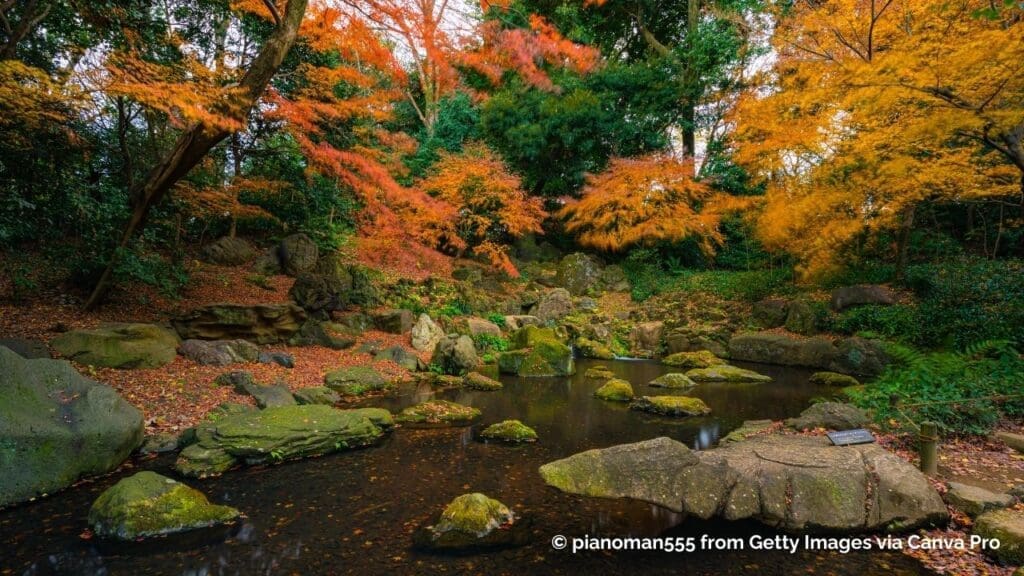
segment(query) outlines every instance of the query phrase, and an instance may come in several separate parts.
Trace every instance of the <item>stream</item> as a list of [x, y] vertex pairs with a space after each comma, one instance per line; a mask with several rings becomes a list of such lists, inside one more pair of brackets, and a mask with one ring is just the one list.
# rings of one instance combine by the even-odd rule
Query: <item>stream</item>
[[[479, 425], [469, 428], [427, 429], [398, 428], [375, 447], [276, 466], [241, 469], [216, 479], [187, 482], [206, 493], [213, 502], [233, 505], [248, 516], [231, 534], [203, 542], [161, 541], [146, 545], [112, 545], [81, 537], [92, 501], [120, 477], [146, 468], [170, 475], [171, 456], [138, 462], [117, 472], [32, 503], [0, 512], [0, 575], [160, 575], [479, 574], [593, 574], [782, 575], [807, 574], [866, 576], [930, 574], [915, 561], [898, 553], [761, 552], [753, 550], [714, 552], [578, 552], [552, 549], [552, 536], [727, 536], [774, 535], [761, 524], [690, 520], [659, 507], [635, 501], [594, 499], [568, 495], [545, 485], [536, 470], [541, 464], [589, 449], [668, 435], [695, 449], [706, 449], [745, 420], [794, 416], [830, 390], [807, 383], [808, 370], [736, 363], [776, 378], [771, 384], [706, 384], [685, 393], [703, 399], [714, 411], [708, 417], [675, 419], [654, 417], [591, 397], [598, 384], [582, 377], [587, 368], [601, 363], [632, 384], [637, 395], [673, 394], [645, 383], [674, 369], [649, 361], [580, 361], [572, 378], [523, 379], [503, 376], [504, 389], [493, 393], [451, 389], [435, 396], [474, 406], [484, 413]], [[496, 498], [530, 519], [532, 538], [527, 546], [470, 556], [445, 556], [412, 550], [411, 535], [421, 524], [431, 522], [452, 498], [475, 490]], [[481, 426], [510, 418], [520, 419], [539, 433], [539, 443], [514, 447], [475, 440]], [[394, 396], [367, 400], [363, 405], [397, 410], [435, 395], [429, 388], [407, 385]]]

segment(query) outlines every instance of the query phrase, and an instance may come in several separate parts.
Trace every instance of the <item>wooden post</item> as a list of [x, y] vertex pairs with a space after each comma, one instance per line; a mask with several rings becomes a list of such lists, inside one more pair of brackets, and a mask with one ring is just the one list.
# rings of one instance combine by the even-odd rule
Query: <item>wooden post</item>
[[938, 435], [936, 422], [922, 422], [920, 426], [919, 437], [919, 445], [920, 467], [921, 471], [927, 475], [935, 475], [937, 472], [937, 447]]

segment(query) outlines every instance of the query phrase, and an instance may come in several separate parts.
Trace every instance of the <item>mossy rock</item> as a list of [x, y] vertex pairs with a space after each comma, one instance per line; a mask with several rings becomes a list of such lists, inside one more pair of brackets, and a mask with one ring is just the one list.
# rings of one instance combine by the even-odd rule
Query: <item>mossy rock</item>
[[107, 473], [117, 468], [143, 442], [144, 426], [142, 413], [126, 401], [112, 388], [84, 377], [68, 361], [47, 359], [25, 359], [4, 347], [0, 347], [0, 508], [63, 489], [83, 477]]
[[744, 421], [740, 427], [727, 434], [719, 443], [724, 444], [739, 442], [748, 439], [749, 437], [758, 435], [772, 428], [775, 423], [771, 420], [760, 420]]
[[320, 455], [369, 445], [379, 439], [392, 424], [392, 418], [386, 410], [368, 408], [352, 410], [340, 410], [326, 405], [294, 405], [268, 408], [264, 410], [227, 415], [212, 423], [204, 423], [196, 428], [196, 442], [181, 452], [175, 466], [176, 471], [188, 476], [202, 477], [216, 475], [242, 463], [250, 464], [271, 463]]
[[471, 493], [457, 497], [446, 507], [435, 524], [418, 531], [415, 537], [416, 544], [422, 548], [455, 552], [493, 548], [525, 543], [528, 535], [518, 524], [517, 518], [507, 506], [480, 493]]
[[51, 346], [63, 357], [87, 365], [124, 369], [143, 368], [156, 368], [170, 363], [177, 356], [178, 337], [173, 331], [151, 324], [112, 324], [92, 329], [68, 331], [51, 340]]
[[341, 397], [339, 393], [325, 386], [319, 386], [315, 387], [303, 388], [293, 392], [294, 399], [301, 405], [334, 405], [341, 401]]
[[588, 368], [584, 374], [585, 378], [596, 380], [605, 380], [614, 378], [615, 374], [611, 370], [604, 366], [597, 366]]
[[374, 368], [367, 366], [351, 366], [337, 369], [326, 374], [324, 378], [326, 386], [344, 396], [359, 396], [367, 393], [385, 390], [390, 387], [390, 383]]
[[649, 382], [649, 386], [673, 389], [689, 389], [697, 386], [697, 383], [684, 374], [680, 373], [669, 373], [660, 376]]
[[506, 374], [518, 374], [520, 368], [531, 352], [525, 349], [503, 352], [498, 356], [497, 361], [500, 372]]
[[771, 382], [772, 378], [753, 371], [729, 365], [720, 365], [707, 368], [694, 369], [686, 372], [686, 376], [696, 382], [727, 383], [756, 383]]
[[584, 338], [580, 338], [576, 340], [575, 345], [581, 357], [604, 360], [613, 360], [616, 356], [609, 347], [596, 341]]
[[540, 342], [545, 341], [561, 342], [553, 328], [544, 328], [533, 325], [527, 325], [513, 333], [510, 339], [510, 345], [513, 350], [533, 347]]
[[405, 408], [395, 419], [398, 423], [409, 424], [440, 425], [458, 426], [468, 425], [481, 416], [480, 410], [472, 407], [444, 400], [431, 400]]
[[495, 362], [493, 363], [478, 365], [475, 371], [484, 376], [497, 380], [501, 373], [499, 365]]
[[682, 396], [656, 396], [652, 397], [644, 396], [633, 401], [630, 405], [631, 409], [667, 416], [701, 416], [709, 414], [711, 410], [703, 401], [697, 398]]
[[536, 431], [518, 420], [507, 420], [502, 422], [491, 425], [484, 429], [480, 434], [481, 438], [488, 440], [494, 440], [511, 443], [524, 443], [535, 442], [538, 437]]
[[149, 471], [144, 471], [123, 479], [102, 493], [92, 506], [88, 515], [88, 521], [97, 536], [129, 541], [156, 536], [161, 536], [220, 525], [234, 521], [240, 516], [240, 512], [232, 507], [211, 504], [201, 492], [171, 479]]
[[825, 371], [813, 373], [809, 379], [810, 383], [818, 385], [841, 387], [859, 386], [860, 382], [854, 377], [849, 375], [832, 372]]
[[543, 340], [535, 343], [519, 367], [518, 375], [524, 377], [555, 377], [572, 375], [575, 371], [575, 365], [572, 350], [567, 346], [556, 340]]
[[725, 365], [725, 361], [719, 358], [711, 352], [706, 350], [682, 352], [672, 354], [663, 358], [660, 363], [670, 366], [688, 369], [707, 368], [714, 366]]
[[1024, 564], [1024, 511], [1008, 509], [987, 512], [979, 516], [975, 521], [973, 529], [973, 534], [986, 538], [999, 540], [1000, 544], [999, 548], [994, 550], [990, 549], [985, 551], [1003, 564], [1018, 565]]
[[463, 381], [465, 387], [475, 390], [482, 391], [493, 391], [502, 389], [503, 387], [500, 381], [494, 379], [483, 375], [478, 372], [471, 372], [464, 377]]
[[603, 400], [621, 402], [628, 402], [634, 398], [634, 392], [630, 383], [624, 380], [612, 378], [606, 382], [594, 392], [594, 396], [599, 399]]

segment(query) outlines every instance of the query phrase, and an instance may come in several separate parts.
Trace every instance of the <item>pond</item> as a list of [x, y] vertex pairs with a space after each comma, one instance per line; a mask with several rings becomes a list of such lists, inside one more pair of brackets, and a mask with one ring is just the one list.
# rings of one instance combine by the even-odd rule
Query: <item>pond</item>
[[[481, 408], [481, 426], [514, 417], [537, 429], [540, 442], [518, 448], [475, 441], [479, 427], [447, 429], [398, 429], [379, 445], [368, 449], [271, 467], [243, 469], [216, 479], [189, 482], [212, 499], [240, 508], [248, 517], [228, 538], [203, 543], [162, 542], [142, 548], [133, 546], [113, 548], [80, 536], [87, 527], [85, 517], [93, 499], [119, 478], [118, 474], [85, 483], [35, 503], [0, 512], [0, 575], [166, 575], [467, 574], [780, 574], [821, 574], [866, 576], [929, 574], [914, 561], [897, 553], [848, 553], [739, 551], [683, 553], [651, 552], [573, 552], [551, 548], [552, 536], [729, 536], [772, 535], [772, 531], [756, 523], [700, 522], [642, 502], [581, 498], [545, 486], [536, 470], [541, 464], [588, 449], [668, 435], [697, 449], [710, 447], [744, 420], [794, 416], [829, 390], [807, 383], [808, 370], [741, 364], [774, 377], [774, 383], [754, 385], [709, 384], [686, 393], [701, 398], [714, 410], [709, 417], [676, 419], [653, 417], [591, 397], [598, 384], [583, 379], [583, 371], [599, 362], [581, 360], [575, 377], [552, 379], [502, 378], [506, 388], [498, 392], [444, 391], [436, 396]], [[524, 547], [470, 556], [443, 556], [412, 550], [411, 535], [421, 524], [431, 521], [451, 498], [470, 491], [483, 492], [531, 518], [531, 542]], [[671, 369], [650, 361], [600, 362], [631, 383], [638, 395], [667, 394], [645, 383]], [[429, 388], [408, 386], [394, 396], [366, 402], [396, 411], [433, 395]], [[135, 470], [151, 469], [171, 475], [169, 457], [135, 463]]]

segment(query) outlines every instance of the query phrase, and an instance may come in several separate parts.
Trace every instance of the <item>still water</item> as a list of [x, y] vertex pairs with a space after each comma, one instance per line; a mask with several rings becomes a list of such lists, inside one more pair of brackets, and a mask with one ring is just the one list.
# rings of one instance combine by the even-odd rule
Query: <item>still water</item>
[[[597, 384], [584, 380], [583, 371], [599, 362], [582, 360], [575, 377], [555, 379], [502, 378], [506, 388], [498, 392], [446, 391], [436, 396], [477, 407], [484, 413], [478, 427], [449, 429], [397, 429], [380, 444], [367, 449], [271, 467], [243, 469], [216, 479], [188, 482], [216, 501], [240, 508], [248, 517], [228, 536], [204, 542], [162, 541], [143, 547], [107, 546], [81, 537], [90, 503], [119, 477], [142, 468], [171, 474], [169, 457], [136, 463], [136, 467], [74, 488], [32, 504], [0, 512], [0, 575], [205, 575], [458, 574], [595, 574], [777, 575], [808, 574], [866, 576], [929, 574], [915, 562], [897, 553], [853, 553], [849, 554], [740, 551], [684, 553], [646, 552], [573, 552], [551, 548], [552, 536], [729, 536], [772, 535], [771, 531], [755, 523], [701, 522], [641, 502], [593, 499], [567, 495], [545, 485], [536, 471], [541, 464], [584, 450], [667, 435], [697, 449], [709, 448], [744, 420], [794, 416], [829, 390], [807, 384], [807, 370], [743, 364], [775, 378], [774, 383], [754, 385], [708, 384], [686, 393], [703, 399], [714, 411], [708, 417], [676, 419], [653, 417], [591, 398]], [[472, 556], [443, 556], [412, 550], [411, 535], [421, 524], [431, 522], [450, 499], [473, 490], [486, 493], [530, 518], [532, 537], [527, 546]], [[520, 447], [481, 443], [473, 438], [479, 427], [510, 418], [518, 418], [538, 431], [540, 442]], [[631, 383], [638, 395], [670, 394], [645, 384], [670, 369], [651, 361], [600, 362]], [[395, 411], [434, 395], [428, 387], [408, 386], [395, 396], [366, 402]]]

